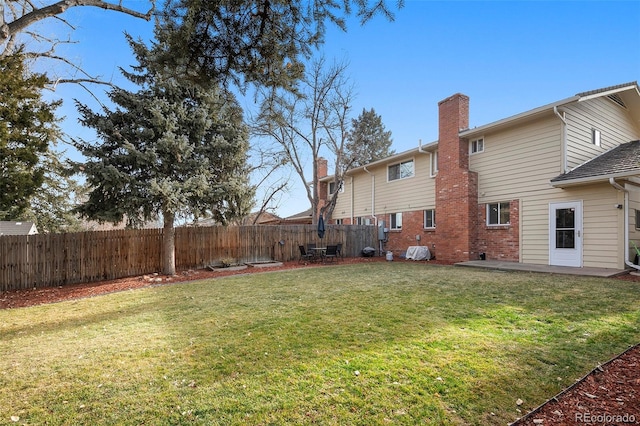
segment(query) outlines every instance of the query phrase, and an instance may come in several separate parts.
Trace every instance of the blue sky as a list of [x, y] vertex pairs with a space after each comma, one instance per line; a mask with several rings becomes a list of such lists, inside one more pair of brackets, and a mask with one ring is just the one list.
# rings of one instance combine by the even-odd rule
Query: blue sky
[[[437, 140], [437, 102], [459, 91], [470, 97], [470, 126], [478, 126], [586, 91], [640, 79], [640, 1], [469, 1], [430, 1], [406, 0], [404, 8], [396, 11], [395, 23], [378, 17], [364, 26], [352, 21], [346, 34], [330, 26], [321, 53], [328, 59], [344, 60], [349, 63], [348, 72], [357, 94], [353, 107], [354, 118], [365, 108], [374, 108], [393, 137], [393, 149], [400, 152], [416, 147], [420, 139], [425, 143]], [[135, 36], [150, 37], [152, 24], [93, 8], [84, 7], [67, 13], [67, 18], [78, 27], [72, 37], [80, 42], [68, 49], [92, 72], [121, 83], [118, 66], [127, 67], [133, 63], [130, 51], [121, 33], [126, 30]], [[70, 133], [90, 138], [91, 134], [75, 125], [76, 113], [70, 98], [79, 97], [84, 102], [95, 105], [91, 98], [71, 87], [61, 87], [57, 92], [68, 101], [58, 112], [67, 117], [66, 128]], [[278, 214], [285, 216], [304, 210], [309, 204], [297, 176], [291, 175], [293, 190], [281, 199]], [[142, 1], [124, 1], [125, 5], [143, 10]], [[244, 106], [248, 111], [256, 106], [245, 100]], [[99, 95], [104, 91], [97, 87], [94, 94]]]

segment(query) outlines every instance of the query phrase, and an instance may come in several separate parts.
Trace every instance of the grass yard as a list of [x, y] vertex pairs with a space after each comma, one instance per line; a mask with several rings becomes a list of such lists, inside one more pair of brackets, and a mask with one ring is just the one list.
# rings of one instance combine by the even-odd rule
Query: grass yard
[[324, 425], [425, 424], [507, 424], [567, 386], [605, 360], [640, 341], [640, 290], [636, 282], [533, 274], [492, 272], [412, 263], [392, 262], [298, 269], [134, 290], [99, 297], [0, 312], [0, 424], [42, 424], [53, 425], [90, 424], [135, 425], [320, 424]]

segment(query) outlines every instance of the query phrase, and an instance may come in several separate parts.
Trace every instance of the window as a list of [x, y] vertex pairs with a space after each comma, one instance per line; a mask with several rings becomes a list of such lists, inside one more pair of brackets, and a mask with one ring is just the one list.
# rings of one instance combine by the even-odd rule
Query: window
[[425, 210], [424, 213], [424, 228], [435, 228], [436, 224], [435, 219], [435, 209], [431, 209], [429, 210]]
[[388, 167], [388, 180], [390, 181], [402, 179], [412, 177], [414, 176], [414, 164], [413, 160], [408, 160]]
[[402, 228], [402, 213], [393, 213], [391, 214], [390, 215], [390, 222], [391, 224], [390, 229], [395, 230], [401, 230]]
[[344, 219], [335, 219], [335, 224], [338, 225], [343, 225], [344, 223]]
[[635, 229], [640, 230], [640, 210], [638, 209], [636, 209], [635, 212]]
[[434, 178], [437, 174], [438, 170], [438, 151], [435, 151], [431, 153], [430, 158], [430, 176]]
[[592, 129], [592, 143], [597, 146], [601, 146], [601, 134], [600, 130], [596, 129]]
[[470, 141], [470, 152], [471, 154], [483, 152], [484, 150], [484, 142], [483, 138], [481, 138], [474, 140]]
[[[336, 186], [336, 182], [334, 181], [330, 182], [329, 182], [328, 188], [329, 192], [329, 197], [333, 196]], [[341, 180], [338, 184], [339, 193], [343, 193], [344, 191], [344, 186], [342, 181]]]
[[356, 220], [356, 224], [359, 225], [372, 225], [372, 219], [369, 217], [357, 217]]
[[497, 203], [487, 204], [487, 225], [506, 225], [510, 224], [510, 202], [503, 202]]

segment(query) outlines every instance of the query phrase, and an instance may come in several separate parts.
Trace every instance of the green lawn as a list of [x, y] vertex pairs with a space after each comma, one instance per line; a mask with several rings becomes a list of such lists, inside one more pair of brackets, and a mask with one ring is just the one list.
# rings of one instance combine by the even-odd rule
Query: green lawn
[[640, 287], [626, 281], [531, 274], [494, 272], [396, 262], [302, 269], [156, 287], [31, 308], [0, 311], [0, 424], [13, 424], [12, 415], [21, 424], [73, 425], [78, 424], [149, 425], [190, 424], [310, 424], [333, 425], [360, 424], [506, 424], [538, 405], [604, 361], [640, 341]]

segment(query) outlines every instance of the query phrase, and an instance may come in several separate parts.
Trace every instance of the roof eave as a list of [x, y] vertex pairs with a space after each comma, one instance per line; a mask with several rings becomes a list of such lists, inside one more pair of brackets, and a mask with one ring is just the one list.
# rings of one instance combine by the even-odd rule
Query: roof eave
[[488, 130], [510, 125], [519, 121], [533, 118], [540, 115], [553, 111], [554, 108], [568, 104], [579, 100], [580, 96], [573, 96], [568, 98], [549, 104], [512, 116], [474, 128], [461, 131], [459, 135], [461, 137], [469, 137], [482, 134]]
[[574, 186], [596, 183], [601, 182], [608, 182], [610, 178], [623, 178], [640, 177], [640, 169], [638, 170], [621, 172], [602, 175], [593, 176], [571, 179], [556, 181], [557, 182], [550, 181], [551, 186], [558, 188], [564, 188]]

